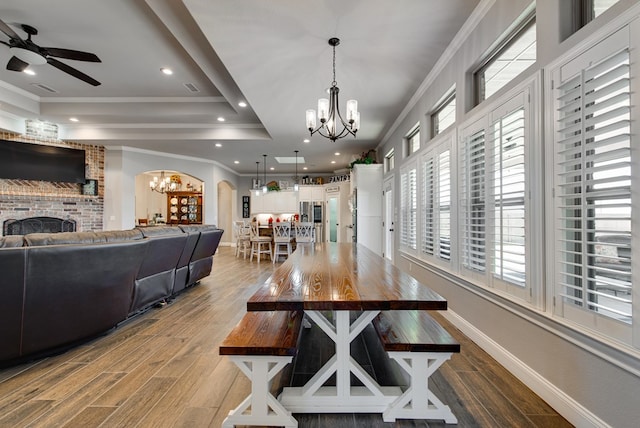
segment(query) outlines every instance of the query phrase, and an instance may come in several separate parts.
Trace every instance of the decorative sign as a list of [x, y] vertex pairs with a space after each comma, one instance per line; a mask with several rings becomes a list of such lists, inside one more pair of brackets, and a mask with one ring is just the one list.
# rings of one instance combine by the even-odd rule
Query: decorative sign
[[249, 218], [250, 216], [250, 197], [248, 196], [242, 196], [242, 218]]
[[350, 181], [350, 174], [345, 174], [343, 175], [339, 175], [333, 176], [329, 178], [329, 183], [340, 182], [346, 181]]

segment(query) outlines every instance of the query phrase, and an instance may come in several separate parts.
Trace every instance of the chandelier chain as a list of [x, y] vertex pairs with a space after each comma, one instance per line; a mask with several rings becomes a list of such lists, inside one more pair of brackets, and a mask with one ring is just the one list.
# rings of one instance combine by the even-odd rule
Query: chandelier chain
[[336, 75], [336, 62], [335, 57], [336, 59], [335, 50], [336, 48], [334, 44], [333, 49], [333, 79], [332, 86], [337, 86]]

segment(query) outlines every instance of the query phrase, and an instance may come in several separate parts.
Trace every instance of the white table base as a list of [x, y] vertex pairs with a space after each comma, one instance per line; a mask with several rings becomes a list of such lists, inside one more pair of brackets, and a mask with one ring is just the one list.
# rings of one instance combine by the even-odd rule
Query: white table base
[[[367, 412], [382, 413], [403, 391], [398, 387], [382, 387], [350, 356], [350, 344], [375, 317], [380, 311], [363, 311], [353, 323], [350, 322], [350, 311], [334, 311], [334, 323], [330, 322], [320, 311], [306, 311], [305, 314], [312, 320], [334, 341], [336, 349], [335, 355], [302, 387], [293, 387], [285, 388], [279, 398], [280, 402], [289, 410], [295, 413], [334, 413]], [[336, 378], [336, 386], [322, 386], [335, 372]], [[351, 380], [352, 373], [361, 381], [364, 386], [351, 386]]]
[[283, 369], [292, 360], [292, 356], [277, 356], [248, 355], [244, 356], [233, 356], [229, 357], [251, 381], [251, 393], [239, 406], [232, 410], [222, 424], [222, 428], [232, 428], [236, 425], [259, 425], [282, 426], [289, 428], [298, 428], [298, 422], [292, 417], [291, 412], [273, 397], [270, 392], [270, 384], [273, 377]]
[[[428, 378], [450, 357], [452, 353], [410, 352], [388, 352], [389, 357], [393, 359], [410, 375], [411, 386], [405, 391], [396, 386], [381, 387], [350, 355], [350, 344], [378, 314], [378, 310], [362, 312], [354, 322], [350, 323], [350, 311], [334, 311], [334, 323], [330, 322], [320, 311], [305, 311], [306, 315], [318, 325], [335, 343], [336, 352], [322, 368], [302, 387], [286, 387], [278, 398], [285, 408], [293, 413], [382, 413], [384, 422], [392, 422], [398, 419], [430, 419], [443, 420], [448, 423], [458, 423], [448, 406], [444, 405], [428, 388]], [[336, 378], [336, 386], [322, 386], [335, 372]], [[362, 382], [363, 386], [351, 386], [351, 373]]]

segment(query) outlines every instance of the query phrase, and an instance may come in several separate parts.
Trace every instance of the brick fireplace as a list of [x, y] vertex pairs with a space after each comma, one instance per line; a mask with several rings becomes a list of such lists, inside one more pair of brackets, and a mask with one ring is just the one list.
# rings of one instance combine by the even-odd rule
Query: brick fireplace
[[104, 194], [104, 146], [94, 146], [40, 137], [30, 137], [12, 133], [0, 132], [1, 139], [25, 142], [34, 144], [53, 145], [85, 150], [86, 156], [86, 178], [98, 179], [98, 196], [83, 195], [81, 185], [72, 183], [50, 182], [30, 180], [4, 179], [0, 178], [0, 225], [9, 219], [21, 220], [33, 217], [52, 217], [75, 222], [77, 231], [94, 231], [103, 229]]

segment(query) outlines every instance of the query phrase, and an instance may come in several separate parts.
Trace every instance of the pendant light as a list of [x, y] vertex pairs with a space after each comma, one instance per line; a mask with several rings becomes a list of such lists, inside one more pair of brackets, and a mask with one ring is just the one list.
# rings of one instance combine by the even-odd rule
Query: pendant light
[[255, 192], [255, 196], [259, 196], [260, 192], [259, 191], [258, 185], [259, 181], [259, 161], [256, 161], [256, 179]]
[[328, 40], [328, 44], [333, 48], [333, 80], [329, 92], [329, 99], [324, 98], [318, 99], [318, 107], [317, 116], [321, 123], [316, 128], [316, 111], [312, 109], [306, 111], [306, 124], [311, 136], [317, 132], [324, 137], [329, 139], [333, 142], [348, 135], [355, 137], [360, 125], [360, 114], [357, 109], [358, 104], [356, 100], [348, 100], [346, 104], [346, 121], [342, 116], [339, 109], [339, 102], [338, 98], [339, 90], [336, 79], [335, 52], [336, 48], [340, 43], [340, 39], [335, 37]]
[[298, 177], [298, 168], [297, 170], [298, 164], [298, 150], [295, 150], [295, 168], [294, 187], [294, 191], [298, 192], [297, 191], [299, 190]]
[[264, 162], [263, 161], [264, 173], [264, 183], [262, 189], [263, 194], [266, 194], [268, 189], [267, 190], [266, 173], [266, 159], [267, 155], [265, 154], [263, 154]]

